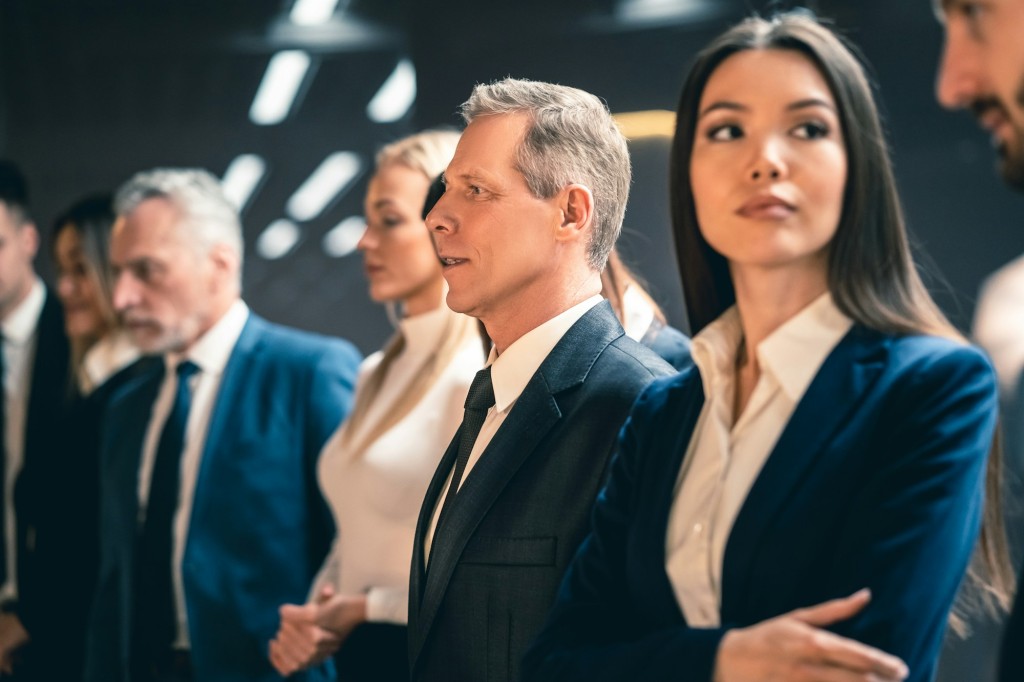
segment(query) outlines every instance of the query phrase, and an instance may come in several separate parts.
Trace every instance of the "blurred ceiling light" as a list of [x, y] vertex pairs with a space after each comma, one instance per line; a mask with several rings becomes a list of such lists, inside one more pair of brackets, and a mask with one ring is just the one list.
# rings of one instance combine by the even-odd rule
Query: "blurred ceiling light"
[[301, 230], [294, 222], [284, 219], [278, 219], [271, 223], [258, 237], [255, 245], [258, 255], [268, 260], [275, 260], [283, 257], [292, 251], [298, 243], [301, 237]]
[[401, 59], [393, 71], [383, 84], [367, 106], [367, 115], [373, 121], [379, 123], [388, 123], [400, 120], [409, 110], [415, 101], [417, 92], [416, 85], [416, 73], [412, 62], [407, 59]]
[[322, 243], [324, 252], [331, 257], [343, 257], [355, 251], [356, 247], [366, 228], [366, 222], [362, 216], [352, 216], [344, 220], [325, 234]]
[[672, 137], [674, 133], [676, 116], [674, 112], [663, 110], [649, 110], [647, 111], [627, 112], [614, 115], [614, 118], [623, 134], [627, 139], [635, 139], [647, 137]]
[[714, 10], [713, 3], [709, 0], [620, 0], [616, 12], [618, 18], [623, 21], [632, 22], [651, 22], [689, 20], [701, 18]]
[[320, 165], [289, 199], [286, 208], [288, 215], [295, 220], [308, 221], [318, 216], [336, 197], [340, 195], [360, 172], [362, 164], [358, 155], [353, 152], [336, 152], [327, 157]]
[[270, 125], [279, 123], [286, 118], [296, 98], [311, 63], [310, 55], [301, 50], [286, 50], [277, 53], [271, 58], [263, 79], [256, 94], [249, 113], [252, 122], [259, 125]]
[[254, 154], [244, 154], [235, 158], [230, 164], [225, 172], [221, 182], [222, 189], [227, 197], [235, 206], [241, 214], [265, 174], [266, 164], [263, 158]]
[[325, 23], [331, 19], [340, 0], [296, 0], [289, 15], [290, 21], [295, 24], [307, 26]]

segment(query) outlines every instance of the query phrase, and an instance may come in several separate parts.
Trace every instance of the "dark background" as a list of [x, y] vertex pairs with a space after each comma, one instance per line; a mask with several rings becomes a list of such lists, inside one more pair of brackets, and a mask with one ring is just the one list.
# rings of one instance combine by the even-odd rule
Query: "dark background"
[[[794, 4], [732, 0], [646, 0], [647, 6], [665, 9], [671, 17], [648, 21], [623, 18], [629, 0], [343, 0], [329, 25], [299, 28], [288, 21], [291, 0], [0, 0], [0, 155], [19, 161], [31, 182], [36, 218], [46, 236], [54, 216], [86, 192], [113, 189], [135, 171], [157, 166], [202, 166], [220, 176], [236, 155], [255, 152], [267, 159], [269, 174], [245, 210], [246, 239], [245, 296], [254, 310], [273, 320], [350, 338], [366, 353], [380, 347], [390, 330], [383, 310], [368, 301], [358, 253], [334, 259], [323, 252], [322, 236], [346, 217], [360, 216], [368, 169], [319, 218], [300, 224], [302, 238], [290, 254], [275, 260], [262, 259], [253, 247], [262, 230], [285, 213], [286, 199], [330, 152], [356, 151], [367, 169], [378, 146], [420, 128], [460, 123], [454, 113], [475, 83], [511, 75], [570, 84], [601, 95], [614, 112], [673, 108], [688, 62], [709, 38], [752, 11]], [[865, 52], [878, 82], [909, 222], [939, 303], [962, 329], [968, 329], [978, 289], [986, 274], [1024, 251], [1024, 203], [998, 182], [987, 138], [967, 115], [941, 111], [932, 92], [942, 35], [928, 0], [821, 1], [805, 3], [831, 19]], [[666, 138], [632, 140], [636, 176], [620, 249], [647, 281], [675, 325], [687, 328], [668, 227]], [[270, 56], [280, 49], [304, 49], [313, 55], [315, 65], [289, 118], [278, 125], [256, 126], [247, 114]], [[365, 106], [402, 57], [411, 59], [417, 71], [418, 95], [412, 110], [398, 122], [379, 125], [368, 120]], [[984, 680], [987, 664], [981, 657], [954, 656], [943, 672], [943, 680]], [[45, 278], [53, 273], [46, 253], [39, 262]], [[975, 640], [995, 638], [982, 628]]]

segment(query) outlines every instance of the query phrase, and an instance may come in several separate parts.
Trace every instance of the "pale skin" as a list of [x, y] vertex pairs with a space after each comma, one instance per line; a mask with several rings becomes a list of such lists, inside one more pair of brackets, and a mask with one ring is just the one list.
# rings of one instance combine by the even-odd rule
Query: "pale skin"
[[590, 268], [586, 259], [586, 247], [594, 219], [594, 199], [589, 187], [570, 183], [549, 199], [536, 198], [530, 191], [522, 174], [514, 167], [514, 152], [525, 134], [528, 118], [524, 113], [478, 116], [464, 130], [454, 157], [445, 172], [446, 190], [426, 219], [442, 259], [448, 261], [443, 272], [449, 285], [448, 304], [452, 309], [481, 319], [499, 354], [527, 332], [601, 291], [600, 273]]
[[[737, 354], [733, 420], [742, 414], [762, 374], [755, 350], [769, 335], [827, 291], [827, 252], [838, 224], [846, 178], [846, 156], [836, 106], [826, 83], [812, 63], [798, 53], [779, 50], [748, 50], [726, 58], [709, 79], [702, 97], [691, 163], [691, 180], [700, 229], [709, 245], [728, 259], [744, 341]], [[817, 682], [898, 681], [909, 674], [903, 661], [884, 652], [829, 632], [827, 627], [854, 617], [870, 603], [870, 592], [862, 590], [848, 597], [799, 609], [751, 626], [729, 630], [721, 641], [715, 664], [714, 682], [813, 681]]]
[[[399, 302], [410, 317], [437, 309], [442, 302], [444, 283], [441, 267], [430, 236], [420, 216], [430, 180], [421, 173], [399, 165], [391, 165], [379, 169], [369, 184], [365, 205], [367, 229], [357, 245], [363, 256], [372, 299], [378, 302]], [[324, 587], [315, 600], [303, 605], [287, 604], [280, 607], [281, 625], [269, 648], [270, 661], [281, 675], [286, 676], [322, 663], [339, 649], [354, 629], [367, 620], [367, 598], [365, 594], [336, 594], [329, 585]]]
[[[4, 203], [0, 201], [0, 322], [4, 319], [22, 303], [30, 292], [35, 276], [32, 262], [38, 249], [38, 234], [33, 223], [20, 223]], [[17, 615], [13, 613], [0, 614], [0, 672], [12, 673], [12, 654], [29, 641], [30, 637]]]

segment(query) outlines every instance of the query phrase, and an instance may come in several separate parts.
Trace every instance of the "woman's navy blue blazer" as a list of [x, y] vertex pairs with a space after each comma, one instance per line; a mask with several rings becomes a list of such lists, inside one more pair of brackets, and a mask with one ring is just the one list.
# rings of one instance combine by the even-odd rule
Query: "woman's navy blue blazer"
[[989, 361], [975, 347], [932, 336], [890, 336], [855, 325], [828, 356], [795, 411], [749, 493], [733, 525], [724, 553], [720, 608], [722, 628], [688, 628], [665, 571], [666, 529], [680, 467], [705, 398], [697, 368], [654, 382], [638, 399], [623, 429], [608, 483], [595, 504], [591, 533], [570, 565], [549, 620], [523, 661], [526, 680], [711, 680], [719, 642], [728, 629], [751, 624], [869, 587], [873, 597], [862, 613], [829, 629], [899, 656], [910, 666], [910, 680], [932, 680], [950, 609], [976, 542], [982, 516], [985, 468], [997, 418], [997, 384]]

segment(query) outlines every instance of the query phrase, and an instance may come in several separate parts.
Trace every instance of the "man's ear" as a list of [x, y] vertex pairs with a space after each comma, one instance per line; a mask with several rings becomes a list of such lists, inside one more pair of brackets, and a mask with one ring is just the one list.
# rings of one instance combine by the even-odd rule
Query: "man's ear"
[[226, 244], [222, 243], [212, 245], [208, 256], [212, 264], [217, 275], [216, 281], [219, 283], [224, 282], [236, 283], [240, 266], [240, 260], [234, 249]]
[[34, 222], [27, 222], [18, 227], [18, 239], [21, 240], [21, 247], [24, 252], [30, 254], [30, 259], [34, 259], [37, 254], [39, 246], [39, 233]]
[[585, 238], [592, 225], [594, 212], [594, 200], [591, 190], [586, 186], [579, 184], [570, 184], [561, 190], [559, 197], [559, 205], [562, 217], [561, 224], [559, 225], [557, 238], [562, 241], [573, 241]]

